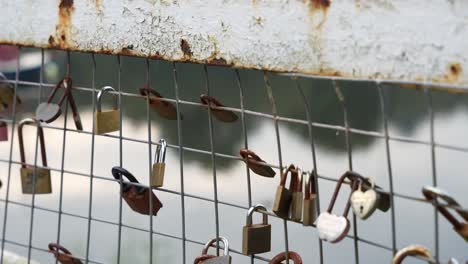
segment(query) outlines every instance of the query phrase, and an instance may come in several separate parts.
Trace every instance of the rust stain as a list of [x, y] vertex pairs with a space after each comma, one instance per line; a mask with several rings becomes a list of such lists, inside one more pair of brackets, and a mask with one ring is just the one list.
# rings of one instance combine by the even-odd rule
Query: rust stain
[[71, 19], [74, 9], [74, 5], [73, 7], [74, 1], [72, 0], [61, 0], [59, 6], [59, 20], [56, 26], [55, 36], [49, 36], [49, 44], [51, 47], [65, 49], [70, 46], [71, 34], [71, 25], [72, 27]]
[[331, 0], [310, 0], [311, 4], [314, 9], [319, 9], [326, 10], [330, 7], [331, 3]]
[[450, 71], [452, 75], [457, 77], [461, 74], [462, 70], [461, 64], [459, 63], [455, 63], [450, 65]]
[[184, 56], [191, 57], [193, 54], [190, 47], [189, 43], [184, 39], [181, 39], [180, 45], [181, 49], [183, 52]]
[[100, 12], [101, 8], [101, 0], [95, 0], [95, 5], [96, 7]]
[[331, 0], [307, 0], [309, 5], [309, 16], [312, 22], [313, 22], [314, 28], [321, 30], [323, 25], [325, 22], [327, 18], [329, 8], [331, 5]]

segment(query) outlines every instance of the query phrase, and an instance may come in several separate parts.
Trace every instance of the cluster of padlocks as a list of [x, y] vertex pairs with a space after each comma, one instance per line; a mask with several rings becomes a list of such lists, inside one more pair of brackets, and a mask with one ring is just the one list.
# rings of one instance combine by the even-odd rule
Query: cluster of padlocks
[[[353, 171], [347, 171], [339, 179], [327, 210], [319, 213], [317, 201], [317, 187], [318, 176], [315, 171], [309, 172], [303, 171], [294, 164], [281, 171], [280, 183], [277, 188], [272, 211], [277, 217], [301, 223], [305, 226], [316, 226], [320, 239], [332, 243], [337, 243], [347, 236], [350, 229], [348, 214], [351, 208], [356, 216], [363, 220], [367, 219], [378, 210], [386, 213], [391, 206], [391, 194], [378, 186], [372, 178], [365, 177]], [[26, 194], [46, 194], [52, 192], [50, 170], [47, 165], [44, 135], [40, 122], [51, 123], [61, 115], [61, 109], [65, 99], [70, 104], [77, 130], [83, 130], [79, 114], [72, 93], [72, 80], [68, 77], [58, 83], [45, 102], [37, 106], [35, 118], [22, 119], [18, 125], [18, 136], [21, 160], [21, 176], [22, 192]], [[122, 167], [114, 167], [110, 170], [113, 176], [121, 185], [121, 195], [130, 208], [136, 212], [147, 215], [156, 215], [163, 205], [154, 193], [152, 188], [163, 187], [167, 144], [162, 138], [158, 143], [157, 151], [150, 178], [150, 187], [140, 184], [133, 174]], [[271, 226], [268, 222], [267, 209], [262, 205], [256, 205], [248, 209], [246, 223], [243, 229], [242, 255], [250, 255], [263, 253], [271, 251]], [[97, 106], [94, 115], [94, 134], [101, 134], [119, 131], [121, 116], [115, 89], [106, 85], [97, 94]], [[425, 198], [433, 203], [440, 212], [453, 225], [456, 232], [468, 242], [468, 213], [460, 207], [458, 203], [445, 192], [435, 187], [427, 186], [422, 191]], [[220, 237], [212, 240], [207, 243], [200, 257], [195, 260], [194, 264], [207, 263], [231, 263], [227, 238]], [[23, 140], [23, 128], [24, 124], [37, 125], [43, 167], [33, 166], [26, 162]], [[159, 93], [148, 87], [140, 89], [140, 94], [146, 97], [149, 103], [162, 117], [173, 120], [178, 118], [176, 108], [171, 103], [164, 101]], [[252, 150], [240, 149], [240, 157], [254, 173], [265, 177], [274, 178], [276, 172]], [[210, 108], [215, 118], [223, 122], [235, 122], [238, 118], [235, 113], [228, 110], [215, 98], [201, 94], [201, 102]], [[21, 101], [15, 94], [11, 84], [0, 86], [0, 112], [10, 112], [15, 100], [19, 105]], [[415, 255], [424, 257], [430, 261], [434, 260], [431, 254], [425, 247], [413, 245], [399, 251], [395, 256], [393, 263], [401, 263], [406, 256]], [[68, 250], [58, 244], [50, 244], [49, 248], [61, 263], [82, 263], [78, 259], [73, 257]], [[343, 184], [349, 185], [351, 191], [342, 214], [332, 213], [336, 201]], [[303, 262], [298, 253], [290, 251], [286, 253], [281, 253], [271, 260], [271, 264], [281, 263], [287, 258], [297, 264]], [[101, 101], [104, 94], [111, 92], [114, 98], [113, 109], [105, 111], [101, 110]], [[224, 256], [208, 255], [208, 248], [220, 242], [224, 243]], [[0, 122], [0, 141], [8, 140], [8, 133], [6, 123]], [[253, 224], [252, 217], [254, 211], [263, 214], [263, 223]], [[58, 103], [51, 102], [60, 88], [65, 89]], [[459, 220], [446, 209], [452, 207], [464, 220]], [[286, 185], [288, 175], [290, 179], [288, 189]]]

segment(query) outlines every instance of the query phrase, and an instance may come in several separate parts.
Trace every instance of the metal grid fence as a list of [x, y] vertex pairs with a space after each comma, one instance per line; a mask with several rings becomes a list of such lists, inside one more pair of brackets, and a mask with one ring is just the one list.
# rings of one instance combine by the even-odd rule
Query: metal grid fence
[[[148, 229], [143, 229], [122, 223], [122, 195], [120, 199], [119, 222], [114, 222], [97, 218], [92, 215], [93, 201], [93, 179], [99, 179], [112, 182], [120, 181], [94, 174], [95, 160], [94, 144], [96, 135], [91, 130], [79, 131], [67, 126], [68, 101], [64, 113], [64, 124], [60, 126], [53, 124], [41, 124], [43, 128], [63, 131], [63, 139], [61, 164], [59, 168], [41, 166], [37, 163], [38, 155], [38, 141], [36, 137], [34, 164], [29, 164], [42, 168], [47, 168], [54, 172], [60, 173], [60, 198], [59, 207], [55, 210], [35, 205], [36, 194], [32, 194], [31, 203], [18, 202], [10, 199], [10, 179], [16, 175], [11, 166], [22, 164], [12, 159], [16, 131], [14, 124], [18, 124], [15, 101], [12, 116], [1, 118], [0, 120], [11, 125], [11, 138], [9, 144], [9, 158], [0, 160], [3, 166], [8, 165], [8, 175], [2, 177], [6, 191], [6, 198], [1, 200], [4, 204], [4, 213], [0, 263], [4, 263], [3, 254], [6, 243], [26, 248], [28, 252], [28, 264], [31, 259], [32, 250], [48, 252], [45, 248], [33, 247], [34, 212], [41, 210], [56, 214], [58, 218], [57, 241], [60, 244], [62, 217], [67, 216], [87, 220], [87, 247], [85, 256], [74, 256], [86, 263], [101, 263], [90, 258], [90, 240], [93, 221], [118, 227], [117, 263], [121, 262], [121, 249], [122, 227], [147, 232], [151, 249], [154, 236], [162, 236], [177, 240], [182, 244], [183, 263], [190, 263], [186, 253], [186, 245], [190, 243], [204, 245], [206, 241], [198, 241], [186, 237], [185, 198], [191, 198], [213, 203], [216, 237], [221, 235], [219, 224], [219, 205], [247, 210], [252, 204], [251, 173], [246, 165], [245, 173], [248, 189], [248, 207], [220, 200], [218, 196], [218, 189], [216, 159], [220, 157], [243, 162], [240, 157], [228, 154], [215, 152], [212, 110], [205, 104], [179, 99], [179, 77], [177, 71], [177, 63], [173, 63], [173, 73], [175, 98], [165, 98], [157, 99], [175, 104], [177, 111], [178, 144], [168, 144], [168, 147], [178, 151], [180, 164], [180, 191], [157, 187], [157, 191], [170, 193], [180, 196], [181, 224], [181, 236], [176, 236], [157, 229], [153, 224], [153, 216], [149, 215]], [[434, 114], [432, 98], [433, 89], [436, 85], [431, 88], [424, 88], [427, 102], [427, 110], [430, 122], [430, 141], [394, 135], [389, 134], [384, 85], [389, 85], [377, 80], [370, 80], [376, 87], [379, 97], [384, 128], [383, 132], [362, 130], [350, 127], [348, 119], [348, 107], [339, 85], [343, 78], [325, 77], [330, 81], [342, 108], [344, 125], [333, 125], [312, 121], [309, 107], [310, 103], [304, 95], [303, 90], [298, 79], [303, 77], [293, 77], [297, 90], [302, 97], [302, 102], [307, 119], [305, 120], [279, 116], [270, 81], [271, 73], [263, 72], [265, 88], [271, 108], [270, 114], [245, 109], [245, 97], [242, 80], [238, 70], [231, 69], [237, 83], [240, 102], [240, 108], [230, 107], [219, 107], [240, 114], [244, 147], [249, 148], [245, 116], [255, 116], [269, 119], [274, 123], [279, 164], [266, 164], [281, 171], [284, 167], [279, 122], [291, 123], [307, 127], [310, 141], [311, 169], [315, 169], [320, 179], [336, 183], [335, 178], [320, 174], [320, 165], [317, 161], [314, 138], [314, 129], [322, 128], [345, 133], [348, 162], [348, 169], [353, 171], [353, 162], [352, 135], [361, 135], [385, 140], [386, 156], [388, 171], [389, 191], [392, 202], [395, 197], [425, 203], [432, 203], [418, 196], [410, 196], [394, 190], [390, 142], [395, 141], [430, 146], [431, 154], [432, 184], [437, 187], [436, 158], [435, 149], [439, 148], [468, 153], [468, 148], [460, 146], [436, 143], [434, 139]], [[211, 156], [214, 195], [211, 199], [184, 191], [184, 152], [192, 152]], [[189, 105], [207, 109], [209, 123], [210, 151], [183, 146], [180, 105]], [[82, 215], [66, 212], [62, 208], [64, 173], [90, 178], [89, 207], [89, 215]], [[64, 169], [67, 132], [75, 132], [90, 136], [92, 150], [89, 154], [91, 169], [88, 174]], [[31, 208], [29, 232], [29, 244], [24, 244], [5, 237], [8, 226], [8, 211], [10, 204]], [[392, 242], [390, 246], [367, 240], [359, 236], [357, 221], [353, 214], [353, 230], [345, 237], [354, 241], [354, 263], [360, 263], [359, 244], [365, 244], [394, 253], [398, 250], [396, 240], [395, 222], [397, 222], [394, 205], [390, 210]], [[152, 147], [159, 145], [151, 136], [150, 105], [147, 99], [146, 121], [148, 125], [148, 140], [141, 140], [123, 136], [121, 128], [117, 135], [106, 134], [101, 136], [119, 139], [120, 159], [120, 166], [123, 165], [122, 145], [124, 141], [148, 144], [149, 172], [152, 167]], [[39, 82], [22, 81], [19, 77], [21, 69], [21, 59], [17, 60], [15, 80], [6, 80], [0, 81], [14, 84], [16, 94], [19, 85], [24, 85], [37, 87], [37, 104], [41, 102], [44, 87], [54, 87], [55, 84], [44, 82], [44, 54], [48, 51], [41, 49], [42, 63]], [[96, 58], [91, 53], [93, 78], [91, 87], [73, 86], [74, 90], [89, 92], [94, 112], [96, 108], [96, 95], [98, 87], [96, 87]], [[116, 55], [116, 62], [119, 69], [117, 91], [119, 106], [120, 107], [122, 97], [150, 98], [134, 93], [123, 92], [121, 86], [121, 57]], [[434, 212], [434, 235], [436, 263], [439, 263], [439, 222], [437, 210]], [[284, 251], [289, 251], [288, 223], [293, 221], [283, 220], [284, 236]], [[206, 94], [210, 95], [210, 87], [208, 66], [204, 64], [204, 77]], [[256, 255], [251, 257], [251, 262], [269, 262], [268, 258]], [[146, 58], [146, 83], [150, 85], [150, 62]], [[320, 263], [325, 263], [322, 243], [319, 239], [319, 250]], [[67, 76], [70, 72], [70, 52], [67, 52]], [[148, 251], [150, 263], [154, 263], [153, 250]], [[232, 253], [241, 254], [239, 249], [231, 248]], [[270, 212], [262, 212], [272, 217], [278, 217]], [[148, 187], [145, 183], [134, 185]], [[122, 110], [120, 120], [122, 128]]]

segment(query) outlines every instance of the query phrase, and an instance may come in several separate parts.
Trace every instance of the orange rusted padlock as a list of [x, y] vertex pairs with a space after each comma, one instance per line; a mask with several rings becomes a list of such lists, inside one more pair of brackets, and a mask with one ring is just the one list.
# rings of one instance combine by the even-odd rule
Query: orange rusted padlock
[[[151, 211], [152, 215], [157, 215], [158, 212], [163, 206], [159, 199], [155, 195], [148, 187], [139, 186], [131, 184], [123, 180], [122, 176], [126, 177], [131, 183], [139, 183], [135, 177], [131, 173], [124, 169], [117, 166], [112, 168], [112, 174], [115, 179], [122, 182], [121, 192], [124, 199], [131, 208], [133, 210], [139, 213], [149, 215]], [[150, 196], [152, 200], [152, 212], [150, 209]]]
[[62, 246], [58, 244], [53, 243], [49, 243], [48, 248], [49, 248], [49, 252], [53, 253], [57, 260], [62, 264], [82, 264], [82, 262], [71, 254], [71, 252]]
[[240, 150], [240, 154], [243, 160], [251, 170], [255, 172], [256, 174], [267, 177], [273, 177], [276, 175], [275, 171], [264, 162], [257, 154], [250, 150], [243, 148], [241, 149]]
[[[141, 95], [146, 96], [148, 97], [150, 106], [159, 113], [159, 115], [167, 119], [172, 120], [176, 120], [177, 118], [177, 110], [175, 106], [169, 102], [161, 100], [159, 100], [165, 98], [159, 93], [153, 89], [149, 87], [144, 87], [139, 90]], [[182, 119], [182, 115], [180, 115], [180, 119]]]
[[392, 261], [392, 264], [401, 264], [406, 257], [411, 256], [417, 256], [426, 258], [428, 263], [431, 263], [435, 260], [432, 255], [428, 249], [422, 246], [418, 245], [411, 245], [402, 249], [396, 253]]
[[446, 202], [450, 206], [459, 207], [458, 202], [452, 198], [452, 197], [442, 190], [438, 188], [430, 186], [425, 186], [422, 191], [427, 200], [436, 202], [434, 204], [438, 210], [453, 226], [454, 230], [468, 242], [468, 213], [462, 210], [455, 208], [453, 209], [466, 221], [463, 223], [458, 220], [447, 210], [443, 204], [437, 202], [437, 198], [440, 198]]
[[238, 116], [232, 111], [231, 111], [224, 109], [219, 109], [219, 107], [226, 107], [218, 101], [218, 100], [213, 97], [207, 95], [201, 94], [200, 99], [203, 104], [208, 106], [211, 110], [214, 116], [219, 120], [223, 122], [235, 122], [238, 118]]
[[[303, 264], [302, 259], [298, 253], [291, 251], [289, 251], [288, 253], [289, 260], [292, 260], [294, 264]], [[286, 251], [275, 256], [269, 263], [270, 264], [279, 264], [284, 263], [282, 262], [286, 260]]]

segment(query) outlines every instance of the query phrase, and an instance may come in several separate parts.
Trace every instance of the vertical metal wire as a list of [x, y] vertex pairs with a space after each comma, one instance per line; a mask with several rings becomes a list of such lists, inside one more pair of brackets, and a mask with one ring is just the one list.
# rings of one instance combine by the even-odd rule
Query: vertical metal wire
[[[316, 175], [318, 175], [317, 161], [316, 157], [315, 144], [313, 133], [312, 122], [310, 110], [310, 106], [297, 78], [294, 79], [298, 91], [303, 99], [303, 103], [305, 107], [306, 116], [308, 123], [308, 130], [310, 141], [312, 158], [314, 170]], [[314, 177], [316, 189], [317, 196], [316, 197], [316, 202], [318, 214], [320, 213], [320, 200], [319, 190], [318, 177]], [[319, 251], [320, 263], [323, 264], [323, 243], [321, 239], [318, 239], [319, 245]]]
[[[92, 214], [93, 187], [94, 173], [94, 159], [95, 141], [95, 137], [94, 128], [96, 124], [94, 118], [92, 120], [92, 129], [93, 133], [91, 135], [91, 141], [90, 174], [89, 201], [88, 221], [87, 230], [87, 239], [86, 254], [85, 259], [86, 263], [89, 263], [90, 239], [91, 232]], [[95, 53], [91, 54], [92, 60], [92, 86], [93, 92], [91, 93], [92, 99], [93, 117], [96, 110], [96, 62]]]
[[[348, 158], [348, 164], [349, 170], [353, 171], [352, 154], [352, 150], [350, 129], [348, 117], [347, 105], [343, 94], [340, 88], [335, 80], [333, 80], [332, 83], [334, 87], [337, 97], [342, 107], [344, 120], [345, 132], [346, 145]], [[353, 218], [354, 245], [355, 259], [355, 264], [359, 264], [359, 258], [358, 237], [358, 233], [357, 220], [355, 214], [352, 214]]]
[[14, 141], [15, 132], [16, 114], [17, 101], [16, 99], [19, 79], [20, 59], [21, 47], [19, 49], [16, 66], [15, 76], [14, 91], [14, 97], [12, 111], [11, 137], [11, 141], [10, 145], [8, 165], [8, 171], [6, 191], [5, 204], [3, 224], [2, 237], [1, 249], [0, 256], [0, 264], [4, 264], [4, 252], [5, 244], [6, 236], [5, 238], [6, 233], [8, 214], [8, 207], [10, 190], [11, 176], [12, 160]]
[[[150, 108], [150, 100], [149, 93], [147, 93], [147, 111], [146, 116], [147, 120], [148, 146], [149, 169], [148, 188], [148, 192], [153, 192], [153, 187], [152, 189], [151, 185], [152, 159], [151, 160], [152, 154], [151, 131]], [[149, 248], [149, 263], [152, 264], [153, 262], [153, 206], [153, 202], [152, 195], [149, 195], [149, 208], [150, 206], [149, 215], [149, 224], [150, 228], [149, 237], [150, 241]], [[149, 88], [150, 86], [150, 70], [149, 59], [146, 59], [146, 83]]]
[[[119, 166], [123, 168], [123, 144], [122, 133], [123, 113], [121, 105], [122, 105], [121, 75], [122, 71], [122, 67], [121, 56], [117, 54], [118, 70], [118, 82], [117, 86], [118, 94], [118, 106], [120, 110], [119, 123], [120, 121], [119, 136]], [[122, 210], [123, 212], [122, 206], [123, 202], [122, 195], [122, 182], [123, 180], [121, 176], [119, 179], [119, 216], [118, 235], [117, 258], [117, 264], [120, 264], [121, 256], [121, 249], [122, 227]]]
[[[244, 139], [244, 148], [248, 149], [248, 145], [247, 128], [245, 118], [245, 117], [244, 94], [240, 75], [239, 70], [235, 69], [234, 71], [235, 73], [235, 77], [239, 89], [240, 101], [241, 113], [242, 131]], [[245, 163], [247, 181], [248, 203], [248, 208], [252, 207], [252, 197], [251, 184], [250, 171], [247, 165]], [[251, 255], [250, 258], [251, 264], [255, 263], [254, 262], [254, 255]]]
[[[215, 216], [216, 238], [220, 237], [219, 232], [219, 222], [218, 199], [217, 181], [216, 166], [215, 148], [214, 143], [214, 132], [212, 116], [212, 112], [210, 107], [208, 107], [208, 116], [210, 135], [211, 158], [212, 164], [213, 181], [214, 191], [214, 196]], [[204, 66], [204, 73], [206, 89], [207, 95], [210, 95], [210, 86], [209, 82], [208, 69], [206, 63]], [[216, 250], [218, 256], [219, 254], [219, 240], [216, 240]]]
[[388, 125], [388, 114], [385, 105], [385, 92], [382, 88], [382, 85], [377, 81], [376, 85], [378, 91], [380, 102], [382, 118], [385, 138], [386, 153], [388, 174], [389, 176], [389, 187], [391, 203], [391, 217], [392, 239], [392, 251], [393, 255], [397, 253], [396, 238], [396, 223], [395, 210], [394, 193], [393, 172], [392, 168], [390, 147]]
[[178, 142], [179, 149], [180, 171], [181, 204], [182, 226], [182, 247], [183, 251], [182, 262], [184, 264], [186, 263], [186, 241], [185, 218], [185, 200], [183, 164], [184, 158], [182, 130], [181, 118], [181, 114], [179, 102], [179, 98], [178, 79], [176, 65], [175, 63], [172, 63], [173, 71], [173, 75], [175, 96], [176, 102], [177, 120]]
[[[59, 203], [58, 216], [57, 239], [57, 244], [60, 244], [61, 229], [62, 221], [63, 195], [63, 191], [64, 171], [65, 160], [66, 142], [67, 123], [68, 113], [68, 100], [65, 100], [64, 123], [63, 127], [62, 150], [61, 166], [60, 173], [60, 182]], [[71, 66], [70, 53], [68, 50], [67, 55], [67, 66], [68, 64], [66, 76], [70, 78], [70, 70]], [[56, 258], [55, 263], [58, 263], [58, 260]], [[42, 77], [42, 69], [41, 71], [41, 79]], [[71, 89], [74, 87], [68, 87]]]
[[[281, 174], [283, 171], [283, 167], [281, 147], [281, 143], [280, 139], [278, 119], [277, 118], [278, 116], [276, 104], [273, 94], [271, 86], [268, 77], [266, 70], [265, 72], [264, 70], [263, 74], [265, 86], [269, 101], [271, 105], [272, 110], [272, 114], [274, 117], [274, 121], [276, 137], [278, 152], [280, 170]], [[289, 264], [289, 248], [288, 229], [287, 224], [288, 226], [288, 222], [287, 220], [283, 220], [284, 232], [285, 241], [285, 245], [286, 263]]]

